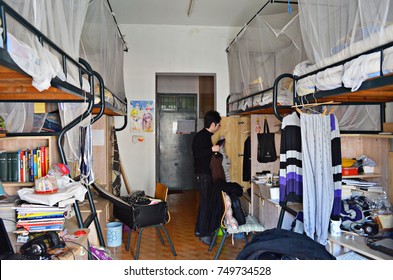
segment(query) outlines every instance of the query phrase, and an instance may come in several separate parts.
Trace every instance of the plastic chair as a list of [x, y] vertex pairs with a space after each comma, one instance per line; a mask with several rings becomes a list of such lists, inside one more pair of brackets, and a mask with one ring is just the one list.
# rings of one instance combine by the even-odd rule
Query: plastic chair
[[[136, 228], [135, 227], [133, 219], [133, 207], [118, 197], [115, 196], [107, 191], [101, 186], [95, 182], [91, 185], [104, 197], [113, 203], [113, 214], [115, 218], [119, 220], [130, 228], [127, 239], [126, 250], [128, 251], [130, 247], [131, 234], [134, 229], [138, 234], [137, 246], [136, 251], [135, 259], [137, 260], [139, 257], [142, 234], [145, 228], [154, 227], [159, 237], [162, 244], [164, 245], [164, 241], [161, 234], [160, 229], [162, 229], [165, 234], [171, 249], [174, 256], [176, 256], [176, 252], [165, 227], [165, 224], [169, 222], [170, 220], [170, 215], [167, 209], [167, 217], [165, 223], [150, 225], [142, 227]], [[160, 183], [157, 183], [155, 193], [155, 198], [159, 199], [166, 202], [168, 190], [166, 186]]]
[[208, 251], [212, 251], [212, 249], [216, 241], [218, 234], [221, 228], [223, 233], [221, 242], [215, 255], [214, 260], [217, 260], [220, 254], [225, 242], [226, 237], [230, 234], [245, 233], [245, 239], [247, 245], [248, 241], [246, 234], [256, 232], [260, 232], [264, 231], [264, 227], [260, 224], [258, 222], [256, 218], [250, 215], [246, 216], [246, 223], [242, 225], [237, 227], [237, 229], [234, 229], [226, 224], [226, 214], [229, 208], [226, 202], [226, 193], [222, 191], [222, 200], [224, 211], [221, 220], [221, 226], [216, 230], [211, 244]]

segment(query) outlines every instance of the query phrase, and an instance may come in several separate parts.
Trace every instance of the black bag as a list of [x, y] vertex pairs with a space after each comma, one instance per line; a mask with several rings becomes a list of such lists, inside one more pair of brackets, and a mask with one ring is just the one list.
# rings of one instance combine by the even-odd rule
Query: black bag
[[274, 133], [270, 133], [267, 121], [265, 118], [264, 123], [264, 132], [262, 133], [257, 134], [258, 140], [258, 151], [257, 158], [258, 162], [263, 163], [273, 162], [276, 161], [277, 157], [275, 145], [275, 135]]
[[230, 195], [231, 201], [231, 205], [233, 213], [233, 217], [237, 220], [239, 226], [245, 224], [246, 222], [245, 215], [241, 206], [240, 200], [238, 196], [234, 195]]
[[166, 224], [167, 214], [167, 202], [162, 201], [155, 204], [143, 205], [134, 204], [132, 207], [133, 211], [132, 210], [133, 218], [133, 225], [134, 229], [147, 226], [162, 224]]

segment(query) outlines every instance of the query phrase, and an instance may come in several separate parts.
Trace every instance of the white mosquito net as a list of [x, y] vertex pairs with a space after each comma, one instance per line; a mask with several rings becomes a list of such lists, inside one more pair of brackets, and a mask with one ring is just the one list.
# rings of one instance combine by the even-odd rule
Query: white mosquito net
[[[343, 86], [353, 91], [357, 91], [364, 81], [393, 71], [393, 47], [387, 48], [381, 52], [377, 52], [361, 55], [362, 53], [384, 45], [393, 42], [393, 3], [388, 0], [353, 0], [349, 1], [335, 0], [302, 0], [298, 3], [301, 33], [304, 44], [304, 48], [308, 58], [296, 66], [294, 70], [294, 76], [301, 76], [338, 62], [338, 65], [308, 76], [297, 81], [296, 88], [297, 95], [302, 96], [312, 94], [317, 91], [330, 90]], [[340, 127], [347, 130], [380, 130], [380, 119], [379, 106], [354, 106], [340, 107], [334, 112], [339, 119]], [[346, 62], [339, 64], [339, 62], [346, 59], [351, 59]], [[353, 60], [352, 56], [359, 56]]]
[[[51, 1], [29, 0], [8, 0], [7, 3], [22, 16], [77, 62], [79, 58], [80, 39], [84, 21], [88, 7], [88, 0], [63, 0]], [[33, 77], [33, 85], [40, 91], [49, 88], [51, 80], [56, 76], [86, 91], [90, 91], [90, 87], [86, 79], [80, 80], [78, 68], [73, 63], [67, 62], [66, 74], [62, 67], [61, 56], [49, 46], [38, 41], [37, 37], [9, 16], [7, 16], [7, 26], [8, 36], [7, 49], [16, 64]], [[32, 115], [33, 103], [22, 103], [20, 104], [1, 104], [0, 113], [8, 123], [8, 119], [12, 120], [12, 125], [7, 126], [8, 132], [32, 132], [34, 127]], [[87, 109], [87, 104], [77, 103], [78, 104], [64, 103], [58, 106], [63, 127], [83, 113]], [[77, 126], [66, 133], [64, 147], [67, 160], [78, 160], [79, 130]], [[79, 125], [86, 125], [91, 122], [88, 118]], [[18, 116], [30, 116], [25, 118]]]
[[[270, 15], [256, 15], [254, 19], [248, 24], [234, 41], [228, 49], [228, 64], [231, 83], [230, 84], [230, 102], [273, 87], [275, 79], [281, 74], [286, 73], [292, 73], [295, 66], [305, 58], [301, 38], [298, 14], [294, 12], [290, 14], [286, 13]], [[282, 87], [283, 91], [290, 92], [291, 82], [285, 84], [288, 88]]]
[[92, 0], [89, 4], [83, 28], [81, 44], [81, 57], [88, 61], [95, 71], [101, 75], [104, 81], [105, 87], [122, 100], [125, 100], [125, 95], [123, 73], [123, 59], [125, 46], [106, 0]]
[[349, 1], [335, 0], [301, 0], [299, 3], [299, 12], [301, 32], [308, 60], [306, 65], [309, 69], [303, 69], [298, 74], [302, 74], [329, 65], [392, 41], [393, 39], [393, 9], [391, 1], [387, 0], [353, 0]]

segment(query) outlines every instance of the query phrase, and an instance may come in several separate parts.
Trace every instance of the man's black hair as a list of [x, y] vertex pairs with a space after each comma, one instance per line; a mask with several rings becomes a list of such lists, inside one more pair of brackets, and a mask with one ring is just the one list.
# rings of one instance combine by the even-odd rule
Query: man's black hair
[[221, 118], [220, 114], [216, 111], [211, 110], [206, 113], [204, 117], [204, 126], [205, 128], [209, 128], [213, 122], [214, 123], [216, 124], [220, 123], [221, 119]]

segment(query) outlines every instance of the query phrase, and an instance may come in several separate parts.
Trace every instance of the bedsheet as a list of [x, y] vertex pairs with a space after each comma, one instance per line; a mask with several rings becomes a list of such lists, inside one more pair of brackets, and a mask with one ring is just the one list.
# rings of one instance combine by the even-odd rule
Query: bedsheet
[[14, 62], [33, 79], [32, 85], [40, 91], [48, 89], [51, 85], [52, 79], [56, 77], [73, 85], [78, 88], [80, 88], [87, 92], [90, 92], [90, 86], [88, 80], [82, 76], [82, 85], [80, 87], [79, 78], [76, 78], [69, 74], [66, 77], [58, 58], [46, 48], [42, 46], [38, 39], [34, 41], [34, 46], [32, 47], [20, 41], [12, 34], [8, 32], [7, 37], [7, 50]]
[[[353, 91], [358, 90], [362, 83], [368, 79], [380, 76], [380, 64], [381, 52], [375, 52], [370, 54], [360, 56], [357, 58], [342, 65], [327, 69], [316, 74], [308, 76], [298, 81], [296, 87], [297, 96], [302, 96], [314, 93], [315, 91], [322, 90], [329, 90], [341, 87], [342, 86], [349, 88]], [[382, 71], [384, 75], [393, 72], [393, 47], [383, 50], [383, 56]], [[307, 62], [303, 62], [304, 66]]]

